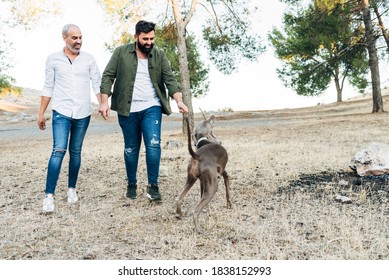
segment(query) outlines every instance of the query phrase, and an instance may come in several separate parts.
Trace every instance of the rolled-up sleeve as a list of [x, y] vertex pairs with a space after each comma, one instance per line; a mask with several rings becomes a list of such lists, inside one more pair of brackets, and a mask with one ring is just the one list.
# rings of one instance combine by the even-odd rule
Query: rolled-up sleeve
[[91, 103], [91, 87], [96, 94], [99, 93], [101, 78], [96, 62], [92, 55], [88, 53], [82, 52], [71, 62], [65, 54], [63, 50], [49, 55], [46, 62], [45, 79], [41, 95], [47, 97], [51, 97], [51, 105], [52, 109], [68, 117], [79, 119], [89, 116], [92, 112]]
[[100, 93], [101, 79], [101, 75], [95, 59], [93, 59], [90, 70], [90, 75], [92, 84], [92, 88], [95, 94], [96, 94]]
[[42, 96], [51, 97], [52, 97], [54, 91], [55, 81], [55, 72], [52, 61], [51, 57], [49, 56], [46, 61], [45, 75], [45, 79], [43, 88], [41, 94]]

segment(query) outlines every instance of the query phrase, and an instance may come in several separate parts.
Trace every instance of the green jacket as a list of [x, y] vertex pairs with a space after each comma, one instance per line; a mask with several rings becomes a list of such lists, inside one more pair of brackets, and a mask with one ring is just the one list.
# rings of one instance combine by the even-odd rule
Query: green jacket
[[[102, 75], [102, 80], [100, 90], [101, 93], [112, 97], [111, 104], [111, 109], [115, 111], [120, 115], [129, 116], [137, 68], [138, 61], [135, 48], [135, 43], [130, 43], [116, 48], [109, 61]], [[155, 46], [149, 54], [148, 65], [150, 77], [162, 105], [162, 112], [167, 115], [171, 114], [170, 102], [168, 96], [172, 97], [174, 93], [179, 92], [180, 88], [172, 72], [169, 61], [163, 51]], [[111, 90], [113, 84], [113, 93]], [[167, 87], [168, 93], [165, 91]]]

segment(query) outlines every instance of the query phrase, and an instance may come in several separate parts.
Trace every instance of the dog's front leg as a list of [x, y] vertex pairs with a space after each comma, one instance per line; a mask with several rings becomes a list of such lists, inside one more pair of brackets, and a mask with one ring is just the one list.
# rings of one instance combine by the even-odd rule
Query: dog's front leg
[[223, 177], [226, 190], [226, 196], [227, 204], [227, 208], [232, 208], [232, 203], [230, 197], [230, 182], [229, 177], [226, 171], [223, 171], [222, 175]]

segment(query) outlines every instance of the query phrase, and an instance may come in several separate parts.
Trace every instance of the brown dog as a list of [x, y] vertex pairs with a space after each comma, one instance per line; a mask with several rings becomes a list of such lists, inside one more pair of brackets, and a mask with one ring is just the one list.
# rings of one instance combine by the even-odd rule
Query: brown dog
[[201, 121], [196, 127], [192, 137], [196, 142], [197, 151], [195, 152], [192, 147], [191, 140], [190, 128], [188, 119], [186, 118], [188, 129], [188, 150], [192, 157], [187, 169], [187, 178], [186, 183], [182, 192], [178, 199], [176, 207], [176, 217], [180, 218], [182, 214], [181, 207], [184, 197], [197, 180], [200, 179], [201, 198], [198, 204], [193, 211], [193, 219], [196, 230], [201, 233], [198, 220], [198, 217], [201, 211], [210, 201], [216, 192], [218, 185], [218, 180], [219, 176], [223, 176], [226, 191], [227, 207], [231, 209], [230, 190], [230, 183], [228, 175], [225, 169], [228, 159], [228, 155], [226, 150], [217, 139], [213, 136], [212, 131], [215, 117], [211, 116], [208, 120]]

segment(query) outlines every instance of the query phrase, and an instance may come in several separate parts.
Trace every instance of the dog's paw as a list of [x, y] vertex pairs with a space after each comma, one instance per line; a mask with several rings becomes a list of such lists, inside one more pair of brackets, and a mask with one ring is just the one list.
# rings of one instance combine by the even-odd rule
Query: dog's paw
[[176, 219], [181, 220], [182, 216], [182, 214], [180, 213], [176, 213], [175, 216]]

